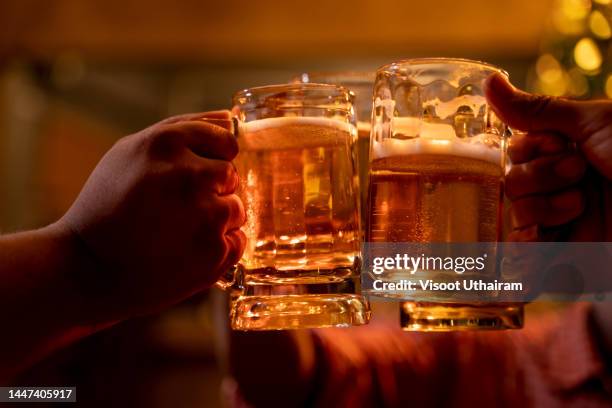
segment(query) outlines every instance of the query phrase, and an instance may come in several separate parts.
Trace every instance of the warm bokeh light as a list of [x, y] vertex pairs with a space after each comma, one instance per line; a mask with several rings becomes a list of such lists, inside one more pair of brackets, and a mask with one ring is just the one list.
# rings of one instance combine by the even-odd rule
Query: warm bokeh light
[[588, 0], [559, 0], [558, 5], [553, 13], [553, 17], [552, 20], [555, 27], [561, 33], [569, 35], [576, 35], [582, 33], [585, 28], [585, 18], [589, 13], [591, 9], [591, 2]]
[[552, 55], [547, 53], [540, 56], [536, 63], [535, 69], [537, 77], [537, 87], [539, 92], [555, 96], [565, 95], [568, 91], [568, 84], [570, 80], [569, 76], [564, 70], [558, 60]]
[[541, 81], [549, 83], [553, 83], [559, 81], [562, 77], [563, 73], [560, 65], [556, 58], [550, 54], [544, 54], [537, 59], [536, 68], [536, 72], [538, 76]]
[[605, 91], [606, 95], [610, 98], [612, 98], [612, 74], [609, 74], [606, 80], [605, 85]]
[[574, 49], [574, 58], [577, 65], [584, 70], [589, 72], [593, 72], [599, 69], [602, 63], [602, 56], [596, 43], [590, 38], [585, 37], [578, 41]]
[[584, 98], [612, 96], [610, 91], [609, 76], [612, 70], [607, 58], [612, 47], [612, 0], [556, 0], [550, 16], [552, 24], [548, 25], [547, 36], [543, 39], [541, 51], [529, 75], [528, 82], [530, 90], [551, 95]]
[[588, 13], [591, 7], [591, 3], [590, 0], [562, 0], [562, 12], [568, 17], [573, 19], [577, 19], [584, 18]]
[[600, 11], [596, 10], [591, 13], [589, 20], [589, 27], [592, 33], [597, 37], [601, 39], [609, 39], [612, 35], [612, 30], [608, 21], [604, 15]]

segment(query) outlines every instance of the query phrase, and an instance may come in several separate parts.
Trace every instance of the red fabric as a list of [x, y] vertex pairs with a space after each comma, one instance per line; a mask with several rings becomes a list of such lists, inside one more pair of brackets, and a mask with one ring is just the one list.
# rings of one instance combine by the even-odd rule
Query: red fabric
[[332, 407], [394, 407], [403, 406], [426, 407], [487, 407], [492, 406], [507, 407], [612, 407], [612, 395], [606, 391], [603, 364], [590, 329], [588, 304], [577, 304], [561, 313], [552, 313], [547, 317], [528, 319], [525, 329], [516, 331], [436, 333], [404, 333], [394, 324], [376, 324], [348, 329], [322, 329], [312, 331], [318, 349], [317, 390], [311, 400], [315, 406]]

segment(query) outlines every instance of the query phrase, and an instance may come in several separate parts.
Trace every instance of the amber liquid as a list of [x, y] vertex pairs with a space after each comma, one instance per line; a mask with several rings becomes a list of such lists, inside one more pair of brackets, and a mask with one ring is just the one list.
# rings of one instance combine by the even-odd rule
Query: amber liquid
[[416, 154], [407, 156], [395, 156], [374, 160], [371, 165], [370, 184], [370, 207], [368, 241], [375, 242], [494, 242], [500, 239], [503, 176], [501, 166], [487, 161], [463, 157], [434, 154]]
[[235, 304], [233, 316], [234, 328], [252, 330], [336, 326], [366, 323], [369, 312], [360, 295], [359, 275], [360, 271], [359, 242], [358, 183], [354, 162], [355, 127], [347, 124], [334, 124], [328, 121], [302, 118], [276, 118], [247, 129], [239, 138], [240, 153], [235, 163], [241, 178], [240, 196], [247, 210], [247, 222], [243, 229], [249, 241], [240, 264], [244, 293]]
[[[413, 154], [391, 156], [372, 160], [370, 178], [368, 226], [366, 230], [366, 240], [370, 242], [429, 242], [434, 243], [457, 242], [495, 242], [500, 240], [503, 199], [503, 171], [500, 163], [469, 157], [441, 154]], [[433, 295], [430, 302], [425, 294], [419, 295], [420, 302], [403, 302], [400, 311], [402, 327], [407, 330], [448, 330], [521, 327], [522, 323], [522, 307], [497, 303], [465, 303], [449, 298], [443, 301]], [[454, 272], [424, 271], [423, 279], [431, 278], [439, 281], [455, 279]], [[490, 268], [487, 272], [492, 279], [496, 273], [495, 268]]]

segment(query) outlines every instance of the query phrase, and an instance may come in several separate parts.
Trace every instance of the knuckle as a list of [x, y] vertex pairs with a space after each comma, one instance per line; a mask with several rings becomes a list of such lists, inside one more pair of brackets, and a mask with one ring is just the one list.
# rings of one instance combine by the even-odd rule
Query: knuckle
[[232, 180], [236, 177], [237, 173], [235, 167], [232, 162], [225, 161], [222, 166], [223, 166], [222, 170], [223, 180], [226, 181], [230, 181]]
[[237, 195], [233, 195], [233, 201], [235, 204], [236, 208], [236, 212], [238, 219], [238, 224], [241, 226], [245, 224], [246, 222], [246, 210], [242, 201]]
[[231, 193], [235, 189], [237, 182], [237, 172], [233, 163], [224, 160], [220, 166], [214, 177], [216, 182], [221, 186], [221, 190], [225, 192], [229, 189]]

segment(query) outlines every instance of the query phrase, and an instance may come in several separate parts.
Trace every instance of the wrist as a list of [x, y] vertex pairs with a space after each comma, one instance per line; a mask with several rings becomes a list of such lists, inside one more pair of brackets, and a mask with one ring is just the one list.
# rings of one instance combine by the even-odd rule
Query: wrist
[[68, 302], [60, 302], [70, 305], [64, 312], [72, 319], [77, 326], [94, 328], [111, 324], [115, 319], [107, 313], [104, 305], [108, 300], [108, 275], [105, 271], [105, 267], [96, 258], [79, 235], [61, 220], [39, 230], [44, 233], [49, 246], [52, 250], [59, 274], [59, 281], [62, 288], [57, 292], [63, 294]]

